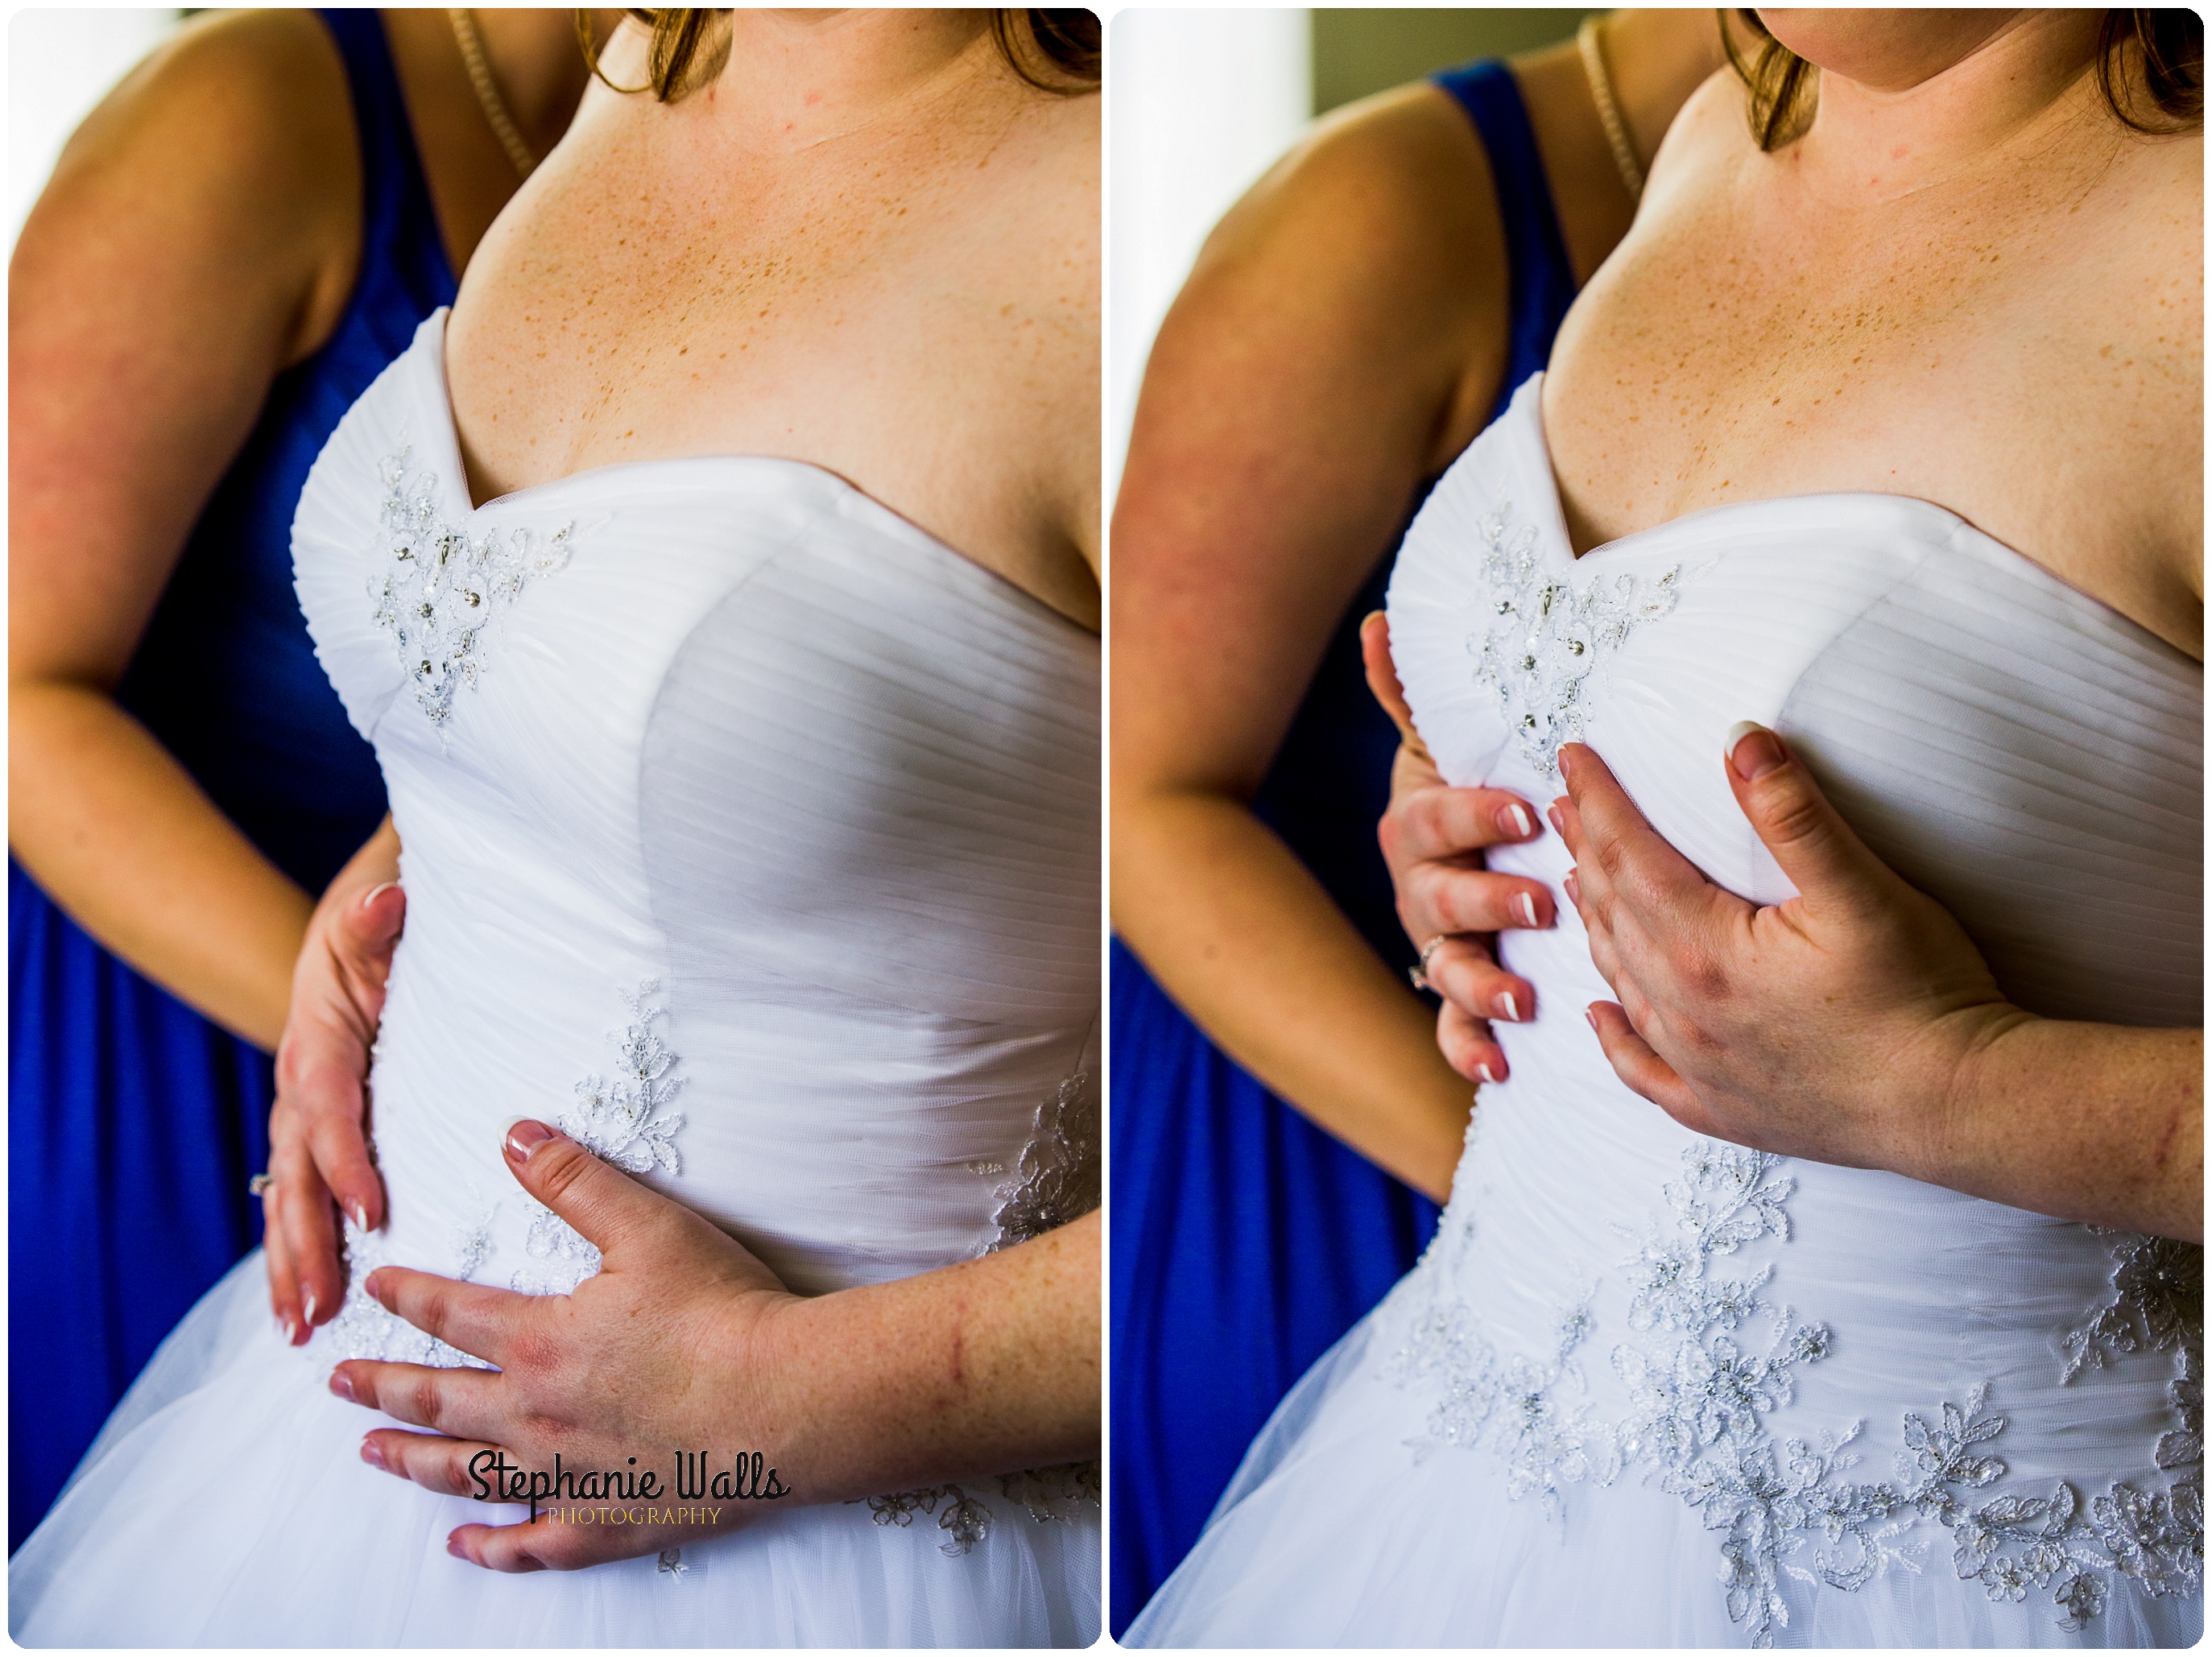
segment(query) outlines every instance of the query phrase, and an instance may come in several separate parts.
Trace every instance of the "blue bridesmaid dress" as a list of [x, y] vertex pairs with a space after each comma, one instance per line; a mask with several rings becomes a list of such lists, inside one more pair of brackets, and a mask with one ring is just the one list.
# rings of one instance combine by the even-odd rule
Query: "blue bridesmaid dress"
[[[9, 1551], [37, 1525], [116, 1402], [171, 1327], [260, 1236], [260, 1204], [247, 1194], [248, 1176], [265, 1165], [272, 1067], [266, 1054], [204, 1019], [91, 939], [10, 859]], [[290, 523], [309, 468], [343, 413], [455, 288], [377, 11], [320, 13], [344, 58], [360, 140], [365, 229], [357, 282], [336, 332], [319, 352], [276, 379], [258, 424], [199, 519], [117, 697], [176, 756], [216, 804], [274, 864], [312, 894], [320, 891], [380, 823], [386, 805], [374, 753], [353, 730], [314, 655], [292, 587]]]
[[[1437, 1223], [1437, 1208], [1310, 1122], [1214, 1047], [1117, 939], [1111, 950], [1112, 1630], [1118, 1637], [1191, 1546], [1251, 1441], [1291, 1385], [1413, 1266]], [[1387, 803], [1397, 732], [1366, 688], [1357, 631], [1364, 616], [1382, 607], [1391, 559], [1384, 559], [1344, 614], [1254, 806], [1314, 873], [1372, 946], [1396, 968], [1413, 964], [1375, 833]], [[1510, 349], [1498, 414], [1516, 386], [1543, 366], [1576, 288], [1523, 101], [1507, 67], [1491, 60], [1436, 76], [1476, 126], [1495, 177], [1510, 259]]]

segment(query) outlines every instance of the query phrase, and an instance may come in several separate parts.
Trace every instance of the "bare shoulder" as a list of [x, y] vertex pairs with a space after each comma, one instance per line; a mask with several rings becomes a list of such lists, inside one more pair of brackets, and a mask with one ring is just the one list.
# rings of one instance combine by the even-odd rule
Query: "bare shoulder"
[[[72, 136], [19, 244], [13, 273], [19, 282], [55, 264], [68, 268], [98, 247], [135, 259], [151, 244], [181, 276], [210, 266], [226, 267], [244, 283], [289, 287], [297, 299], [325, 286], [349, 287], [360, 211], [359, 163], [344, 65], [329, 33], [311, 14], [290, 9], [210, 14], [189, 21], [116, 86]], [[76, 233], [97, 224], [98, 238]]]
[[1397, 446], [1426, 451], [1407, 458], [1417, 470], [1440, 465], [1472, 437], [1503, 373], [1510, 273], [1489, 165], [1466, 117], [1444, 92], [1417, 84], [1385, 93], [1324, 117], [1233, 206], [1207, 239], [1158, 338], [1146, 391], [1181, 377], [1201, 397], [1218, 399], [1219, 378], [1273, 388], [1270, 404], [1279, 420], [1300, 421], [1334, 410], [1333, 426], [1355, 420]]
[[1295, 256], [1302, 264], [1337, 267], [1352, 279], [1386, 290], [1409, 278], [1435, 280], [1447, 272], [1464, 279], [1468, 262], [1504, 251], [1488, 162], [1465, 115], [1443, 90], [1424, 83], [1394, 88], [1326, 115], [1252, 187], [1224, 218], [1207, 247], [1209, 259]]
[[1707, 77], [1691, 95], [1668, 130], [1649, 170], [1645, 200], [1660, 203], [1716, 186], [1729, 170], [1755, 157], [1759, 153], [1747, 119], [1746, 88], [1732, 70], [1723, 68]]

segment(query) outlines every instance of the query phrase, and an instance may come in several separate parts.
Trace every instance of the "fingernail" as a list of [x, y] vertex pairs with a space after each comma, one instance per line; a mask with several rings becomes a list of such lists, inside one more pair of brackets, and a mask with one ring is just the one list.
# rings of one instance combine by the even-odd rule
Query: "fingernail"
[[1538, 926], [1537, 913], [1532, 894], [1523, 891], [1516, 895], [1512, 901], [1512, 907], [1525, 926], [1532, 928]]
[[365, 1291], [373, 1298], [381, 1300], [379, 1286], [380, 1273], [377, 1272], [371, 1272], [364, 1282], [363, 1286]]
[[1731, 726], [1724, 744], [1729, 762], [1740, 778], [1747, 782], [1754, 781], [1785, 763], [1787, 756], [1775, 734], [1758, 723], [1746, 720]]
[[1598, 1032], [1599, 1027], [1594, 1011], [1586, 1009], [1585, 1013], [1585, 1019], [1595, 1033]]
[[361, 1447], [361, 1459], [368, 1465], [379, 1470], [388, 1471], [387, 1463], [374, 1440], [365, 1439]]
[[1497, 1079], [1489, 1063], [1486, 1060], [1478, 1062], [1477, 1069], [1478, 1074], [1482, 1083], [1494, 1084]]
[[1519, 1022], [1521, 1017], [1515, 996], [1510, 991], [1502, 992], [1494, 998], [1493, 1005], [1497, 1017], [1510, 1022]]
[[454, 1557], [466, 1561], [468, 1557], [457, 1535], [449, 1537], [447, 1545], [447, 1551]]
[[1564, 825], [1562, 815], [1559, 804], [1555, 803], [1547, 809], [1547, 816], [1555, 830], [1564, 837]]
[[511, 1159], [518, 1162], [526, 1162], [536, 1149], [553, 1137], [553, 1131], [542, 1122], [529, 1118], [517, 1118], [507, 1125], [503, 1136], [506, 1150]]
[[296, 1320], [286, 1319], [283, 1326], [288, 1344], [295, 1345], [301, 1344], [302, 1338], [301, 1327]]
[[1516, 838], [1525, 839], [1534, 833], [1534, 822], [1526, 807], [1516, 801], [1499, 808], [1496, 815], [1502, 831]]
[[1578, 880], [1576, 873], [1571, 870], [1563, 878], [1563, 887], [1571, 903], [1579, 904], [1579, 891]]
[[362, 900], [362, 907], [365, 909], [383, 892], [397, 888], [400, 883], [395, 880], [381, 883], [366, 892]]
[[317, 1296], [310, 1290], [305, 1297], [305, 1320], [311, 1327], [314, 1324], [318, 1302]]
[[356, 1227], [359, 1229], [365, 1232], [369, 1229], [365, 1205], [356, 1201], [350, 1209], [350, 1216]]
[[349, 1378], [341, 1371], [333, 1371], [329, 1381], [329, 1390], [336, 1396], [348, 1402], [356, 1401], [353, 1387]]

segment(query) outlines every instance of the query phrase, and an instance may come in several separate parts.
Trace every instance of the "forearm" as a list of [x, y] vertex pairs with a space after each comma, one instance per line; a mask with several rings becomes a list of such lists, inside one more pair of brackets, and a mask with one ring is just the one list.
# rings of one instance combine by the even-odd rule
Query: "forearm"
[[1097, 1212], [1006, 1251], [906, 1279], [789, 1302], [765, 1332], [775, 1353], [762, 1408], [783, 1480], [807, 1502], [845, 1500], [982, 1475], [1094, 1459], [1099, 1453], [1101, 1381], [1101, 1217]]
[[1466, 1129], [1472, 1091], [1437, 1051], [1431, 1011], [1396, 978], [1285, 846], [1240, 802], [1222, 794], [1155, 791], [1123, 804], [1116, 812], [1115, 843], [1115, 926], [1164, 987], [1224, 1050], [1310, 1120], [1393, 1174], [1440, 1200], [1448, 1194]]
[[2147, 1029], [2038, 1018], [2010, 1008], [1980, 1021], [1941, 1119], [1947, 1126], [1920, 1177], [2030, 1211], [2088, 1223], [2197, 1241], [2203, 1240], [2202, 1133], [2203, 1048], [2202, 1030]]
[[10, 844], [27, 871], [86, 931], [117, 956], [211, 1019], [264, 1048], [273, 1048], [283, 1028], [294, 970], [313, 901], [263, 856], [216, 807], [167, 751], [106, 695], [88, 687], [52, 682], [18, 683], [10, 690]]

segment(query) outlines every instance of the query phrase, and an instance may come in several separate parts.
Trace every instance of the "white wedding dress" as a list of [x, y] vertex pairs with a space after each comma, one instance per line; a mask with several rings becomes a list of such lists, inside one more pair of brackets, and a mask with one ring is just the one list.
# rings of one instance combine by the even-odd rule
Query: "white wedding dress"
[[821, 469], [781, 458], [705, 458], [601, 467], [471, 508], [446, 397], [441, 311], [343, 419], [312, 473], [294, 528], [297, 589], [323, 664], [381, 762], [403, 842], [408, 908], [373, 1071], [374, 1141], [391, 1203], [386, 1229], [349, 1240], [355, 1286], [341, 1316], [296, 1350], [272, 1330], [259, 1254], [240, 1264], [167, 1342], [11, 1569], [11, 1629], [26, 1645], [1083, 1645], [1097, 1637], [1102, 1545], [1095, 1468], [1047, 1469], [849, 1504], [770, 1508], [732, 1533], [577, 1573], [496, 1575], [446, 1554], [453, 1527], [520, 1511], [431, 1495], [360, 1461], [362, 1435], [385, 1419], [327, 1393], [330, 1369], [344, 1357], [461, 1362], [359, 1293], [365, 1268], [384, 1260], [531, 1292], [563, 1292], [599, 1267], [596, 1251], [514, 1183], [499, 1150], [505, 1118], [541, 1116], [725, 1227], [802, 1293], [885, 1282], [975, 1256], [1076, 1217], [1098, 1198], [1094, 1065], [1099, 977], [1099, 647], [1096, 639]]
[[[1538, 988], [1534, 1022], [1498, 1026], [1511, 1079], [1481, 1090], [1441, 1229], [1417, 1269], [1299, 1383], [1258, 1439], [1197, 1546], [1131, 1630], [1129, 1643], [1169, 1646], [2188, 1645], [2202, 1631], [2201, 1250], [2051, 1220], [1882, 1173], [1786, 1160], [1697, 1138], [1615, 1079], [1583, 1013], [1609, 992], [1565, 901], [1557, 930], [1504, 933], [1504, 958]], [[1447, 780], [1554, 798], [1559, 744], [1589, 741], [1660, 831], [1720, 884], [1762, 902], [1792, 894], [1728, 792], [1723, 734], [1747, 718], [1784, 731], [1878, 853], [1961, 920], [2014, 1002], [2058, 1017], [2174, 1027], [2201, 1023], [2202, 671], [2181, 654], [1936, 505], [1889, 495], [1832, 495], [1722, 507], [1572, 556], [1541, 431], [1539, 375], [1440, 483], [1407, 537], [1389, 591], [1393, 649], [1419, 729]], [[1571, 859], [1550, 831], [1489, 861], [1557, 889]]]

